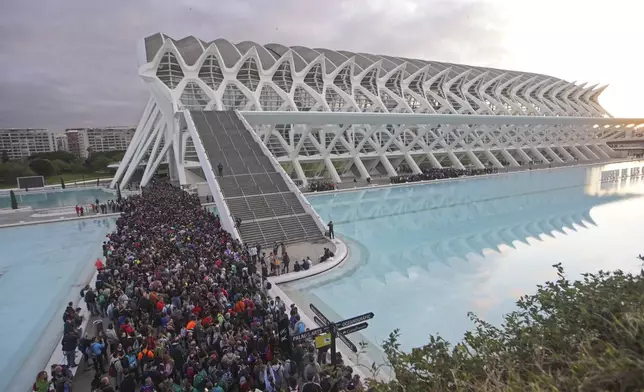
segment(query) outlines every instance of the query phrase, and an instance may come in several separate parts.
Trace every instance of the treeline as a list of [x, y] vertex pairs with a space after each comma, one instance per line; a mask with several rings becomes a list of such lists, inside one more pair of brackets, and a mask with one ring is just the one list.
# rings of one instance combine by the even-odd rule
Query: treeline
[[40, 175], [46, 177], [68, 174], [90, 174], [108, 171], [108, 165], [119, 162], [124, 156], [125, 151], [92, 152], [89, 157], [85, 159], [65, 151], [50, 152], [34, 154], [26, 159], [18, 160], [9, 160], [5, 151], [2, 154], [2, 161], [0, 164], [0, 185], [11, 186], [15, 186], [17, 177]]

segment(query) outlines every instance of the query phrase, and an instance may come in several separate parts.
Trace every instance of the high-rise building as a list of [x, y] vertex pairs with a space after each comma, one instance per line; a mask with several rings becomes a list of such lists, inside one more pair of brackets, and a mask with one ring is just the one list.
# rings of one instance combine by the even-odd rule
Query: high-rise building
[[135, 133], [135, 128], [129, 127], [106, 127], [102, 128], [81, 128], [67, 129], [65, 133], [67, 138], [68, 151], [85, 158], [89, 156], [90, 152], [121, 151], [126, 150]]
[[68, 151], [68, 146], [67, 137], [65, 133], [61, 132], [58, 132], [53, 134], [54, 140], [54, 146], [56, 151]]
[[55, 147], [53, 134], [46, 129], [36, 129], [28, 128], [26, 129], [0, 129], [0, 152], [4, 154], [5, 151], [10, 160], [26, 158], [34, 154], [54, 151]]

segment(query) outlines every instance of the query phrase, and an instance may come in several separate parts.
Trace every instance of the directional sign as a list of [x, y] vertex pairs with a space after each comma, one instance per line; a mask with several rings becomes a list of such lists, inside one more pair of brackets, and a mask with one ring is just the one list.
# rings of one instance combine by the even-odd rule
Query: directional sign
[[374, 317], [374, 313], [373, 312], [369, 312], [362, 315], [351, 318], [338, 322], [335, 323], [338, 328], [341, 329], [358, 323], [372, 319]]
[[339, 334], [346, 335], [365, 329], [368, 327], [368, 323], [364, 322], [359, 324], [355, 325], [339, 330]]
[[313, 313], [323, 322], [317, 324], [322, 325], [324, 326], [332, 323], [331, 322], [331, 321], [326, 318], [319, 309], [312, 304], [310, 304], [310, 308]]
[[[358, 350], [354, 343], [349, 340], [342, 332], [338, 331], [337, 337], [345, 344], [348, 348], [357, 353]], [[322, 325], [325, 327], [329, 327], [333, 324], [331, 323], [326, 323], [315, 315], [314, 320], [318, 325]]]
[[328, 331], [330, 327], [325, 326], [323, 327], [318, 328], [311, 330], [309, 330], [297, 335], [292, 336], [292, 340], [295, 342], [306, 339], [312, 338], [318, 335], [325, 334], [323, 333], [329, 332]]
[[374, 318], [374, 313], [370, 312], [338, 322], [332, 322], [316, 307], [310, 303], [310, 309], [315, 315], [314, 320], [320, 327], [292, 337], [292, 342], [297, 342], [301, 340], [314, 337], [322, 343], [326, 344], [326, 339], [330, 338], [332, 364], [336, 364], [336, 338], [338, 338], [351, 350], [357, 353], [358, 349], [345, 335], [362, 330], [368, 327], [368, 323], [364, 321]]

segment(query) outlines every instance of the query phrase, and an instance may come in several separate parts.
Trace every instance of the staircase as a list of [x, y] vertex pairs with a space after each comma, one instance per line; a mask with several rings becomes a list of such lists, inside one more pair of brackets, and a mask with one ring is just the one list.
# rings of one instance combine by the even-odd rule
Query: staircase
[[[290, 243], [320, 240], [324, 239], [324, 234], [317, 225], [314, 217], [308, 214], [295, 193], [290, 191], [286, 182], [280, 173], [276, 171], [270, 160], [263, 152], [234, 111], [191, 111], [190, 113], [226, 202], [233, 216], [242, 220], [240, 234], [244, 243], [251, 244], [258, 243], [263, 246], [272, 246], [274, 242]], [[219, 176], [218, 169], [220, 162], [223, 167], [223, 175]]]

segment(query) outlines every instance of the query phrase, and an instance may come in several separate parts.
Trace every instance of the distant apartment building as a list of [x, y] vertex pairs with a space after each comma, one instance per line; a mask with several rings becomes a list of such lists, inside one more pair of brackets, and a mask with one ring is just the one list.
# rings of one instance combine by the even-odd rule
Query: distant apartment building
[[64, 132], [53, 133], [54, 141], [54, 147], [56, 151], [68, 151], [68, 147], [67, 136]]
[[26, 158], [37, 153], [50, 152], [55, 150], [54, 135], [46, 129], [35, 129], [27, 128], [25, 129], [0, 129], [0, 153], [4, 154], [5, 151], [10, 160]]
[[67, 141], [67, 151], [80, 156], [84, 158], [88, 157], [90, 152], [121, 151], [126, 150], [134, 135], [135, 128], [131, 127], [106, 127], [104, 128], [89, 128], [67, 129], [65, 133]]

